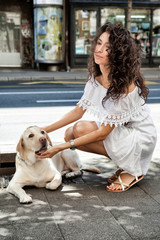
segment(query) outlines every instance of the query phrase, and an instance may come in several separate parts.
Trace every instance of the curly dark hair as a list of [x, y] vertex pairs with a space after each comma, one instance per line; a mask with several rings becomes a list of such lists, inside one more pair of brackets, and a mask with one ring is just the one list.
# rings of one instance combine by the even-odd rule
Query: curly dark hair
[[97, 33], [93, 41], [92, 48], [91, 47], [92, 52], [89, 59], [88, 70], [90, 76], [94, 75], [94, 78], [101, 75], [101, 73], [99, 65], [95, 63], [94, 58], [94, 51], [98, 40], [101, 34], [105, 32], [109, 33], [109, 38], [110, 50], [108, 54], [110, 73], [109, 71], [108, 80], [110, 85], [105, 98], [102, 100], [105, 101], [110, 97], [114, 100], [118, 100], [121, 94], [123, 94], [128, 91], [129, 87], [132, 82], [139, 88], [139, 95], [143, 98], [146, 103], [148, 94], [148, 89], [144, 83], [144, 79], [143, 75], [140, 70], [141, 64], [141, 48], [139, 44], [137, 44], [135, 40], [127, 29], [123, 28], [121, 24], [106, 23], [98, 29]]

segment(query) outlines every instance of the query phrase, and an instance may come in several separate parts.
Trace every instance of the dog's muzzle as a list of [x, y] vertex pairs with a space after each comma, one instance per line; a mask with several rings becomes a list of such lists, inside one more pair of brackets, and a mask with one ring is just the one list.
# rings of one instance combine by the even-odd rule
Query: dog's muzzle
[[46, 151], [47, 149], [47, 139], [44, 137], [42, 137], [38, 140], [41, 142], [42, 146], [38, 151], [35, 151], [35, 154], [40, 155], [41, 153]]

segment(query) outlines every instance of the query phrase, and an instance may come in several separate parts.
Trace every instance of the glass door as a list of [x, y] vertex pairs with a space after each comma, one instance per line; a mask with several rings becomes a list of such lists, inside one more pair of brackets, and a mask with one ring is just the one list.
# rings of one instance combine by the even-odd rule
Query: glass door
[[86, 68], [87, 67], [88, 59], [90, 53], [91, 45], [93, 39], [96, 33], [97, 27], [97, 10], [91, 9], [75, 9], [73, 8], [73, 18], [71, 18], [71, 23], [72, 29], [70, 33], [70, 63], [71, 67], [82, 67]]
[[123, 26], [124, 28], [125, 24], [125, 9], [121, 8], [102, 8], [101, 11], [101, 26], [107, 22], [116, 23], [121, 23]]
[[155, 57], [160, 57], [160, 9], [157, 9], [153, 11], [153, 28], [152, 43], [152, 56]]
[[132, 9], [131, 20], [131, 31], [132, 35], [135, 39], [141, 46], [142, 50], [142, 64], [147, 64], [149, 63], [150, 55], [150, 44], [151, 46], [150, 39], [150, 30], [151, 18], [151, 14], [149, 9]]
[[21, 46], [20, 35], [20, 15], [19, 13], [11, 12], [0, 12], [0, 67], [20, 67], [21, 65], [20, 44]]
[[97, 24], [96, 17], [96, 11], [86, 10], [76, 10], [75, 13], [75, 25], [76, 29], [75, 34], [75, 54], [78, 55], [86, 55], [90, 54], [90, 52], [91, 42], [96, 33], [96, 28]]

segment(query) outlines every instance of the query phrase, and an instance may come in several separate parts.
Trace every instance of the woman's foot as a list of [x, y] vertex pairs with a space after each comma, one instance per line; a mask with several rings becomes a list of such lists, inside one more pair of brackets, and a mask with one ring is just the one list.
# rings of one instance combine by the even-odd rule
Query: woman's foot
[[119, 179], [117, 179], [111, 184], [107, 186], [107, 189], [108, 191], [119, 192], [128, 190], [129, 188], [138, 182], [143, 178], [143, 175], [138, 177], [137, 178], [128, 173], [124, 172], [121, 172], [121, 173], [118, 178]]

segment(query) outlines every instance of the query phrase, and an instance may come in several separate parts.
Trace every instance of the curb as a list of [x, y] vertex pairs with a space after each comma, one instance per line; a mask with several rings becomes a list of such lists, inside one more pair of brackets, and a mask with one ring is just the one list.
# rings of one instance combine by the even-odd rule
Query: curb
[[[67, 81], [65, 80], [75, 81], [80, 80], [85, 82], [87, 80], [87, 76], [77, 76], [65, 77], [59, 76], [61, 77], [40, 77], [37, 76], [33, 77], [22, 77], [24, 78], [20, 77], [0, 77], [0, 82], [22, 82], [29, 81], [27, 82], [40, 81]], [[155, 80], [160, 80], [160, 75], [158, 76], [144, 76], [146, 80], [154, 81]]]
[[0, 77], [0, 82], [15, 82], [30, 81], [30, 82], [37, 81], [64, 81], [68, 80], [72, 81], [75, 80], [73, 81], [79, 80], [83, 81], [87, 80], [87, 76], [70, 76], [64, 77], [60, 76], [54, 77], [40, 77], [36, 76], [34, 77]]
[[145, 79], [149, 80], [153, 80], [151, 81], [156, 80], [160, 80], [160, 75], [158, 76], [145, 76], [144, 74]]

